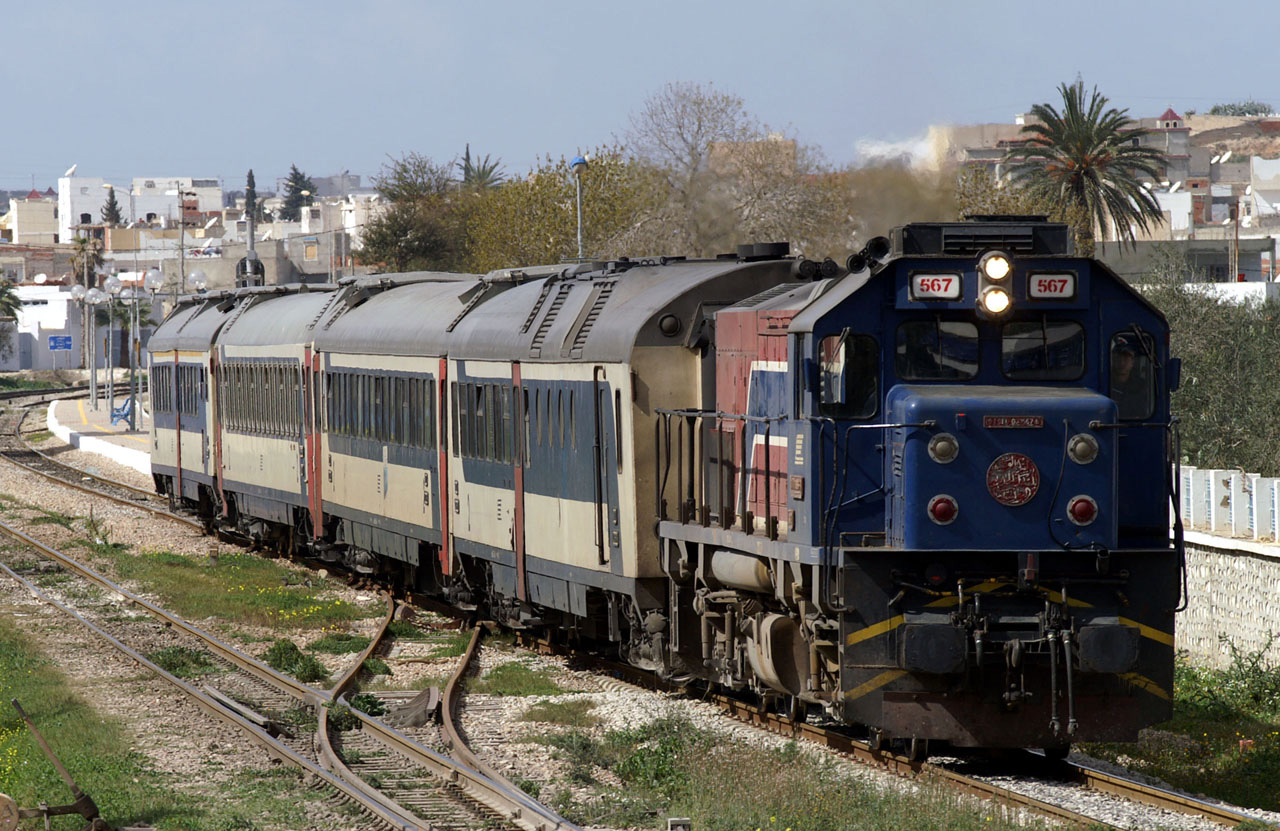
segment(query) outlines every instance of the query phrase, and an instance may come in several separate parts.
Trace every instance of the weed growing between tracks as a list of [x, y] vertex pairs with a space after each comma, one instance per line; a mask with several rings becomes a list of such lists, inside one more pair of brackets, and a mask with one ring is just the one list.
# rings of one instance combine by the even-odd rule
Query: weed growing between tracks
[[81, 788], [93, 797], [103, 816], [113, 826], [151, 824], [159, 831], [214, 831], [262, 828], [261, 818], [270, 815], [272, 828], [297, 828], [311, 825], [309, 803], [320, 803], [322, 795], [304, 788], [295, 769], [251, 769], [232, 774], [207, 793], [195, 793], [188, 787], [205, 787], [153, 768], [147, 758], [131, 750], [132, 741], [126, 728], [110, 717], [105, 717], [72, 691], [72, 685], [7, 616], [0, 616], [0, 702], [0, 772], [0, 788], [24, 807], [35, 807], [41, 800], [60, 805], [71, 801], [70, 793], [8, 701], [18, 698]]
[[466, 685], [468, 694], [485, 694], [497, 696], [531, 696], [535, 695], [550, 696], [564, 691], [552, 681], [546, 671], [534, 669], [520, 661], [512, 661], [492, 667], [482, 677], [469, 680]]
[[1267, 656], [1278, 636], [1272, 635], [1260, 650], [1245, 652], [1224, 635], [1220, 639], [1232, 654], [1232, 664], [1223, 671], [1194, 666], [1180, 653], [1175, 669], [1174, 718], [1154, 729], [1143, 730], [1138, 744], [1102, 744], [1081, 746], [1085, 752], [1152, 776], [1194, 793], [1202, 793], [1244, 807], [1280, 810], [1280, 666]]
[[881, 791], [839, 769], [833, 762], [802, 752], [794, 743], [779, 749], [763, 749], [699, 729], [682, 716], [671, 716], [634, 728], [610, 731], [598, 740], [576, 729], [532, 739], [555, 748], [557, 756], [569, 764], [566, 784], [579, 792], [578, 796], [558, 782], [534, 787], [566, 817], [575, 823], [647, 828], [664, 828], [666, 816], [689, 816], [700, 831], [856, 831], [906, 827], [955, 831], [1029, 827], [1006, 819], [994, 808], [962, 800], [953, 793], [924, 783], [901, 793]]

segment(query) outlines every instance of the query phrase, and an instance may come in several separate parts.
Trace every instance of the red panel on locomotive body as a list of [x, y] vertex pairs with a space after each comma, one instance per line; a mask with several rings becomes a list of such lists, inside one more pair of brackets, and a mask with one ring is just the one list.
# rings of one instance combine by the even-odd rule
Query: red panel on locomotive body
[[[716, 314], [716, 408], [720, 413], [747, 418], [722, 418], [718, 425], [719, 444], [711, 449], [712, 454], [722, 447], [722, 457], [731, 464], [733, 490], [727, 496], [737, 512], [742, 502], [740, 477], [745, 468], [748, 478], [745, 500], [753, 517], [786, 521], [788, 500], [786, 491], [789, 437], [783, 426], [788, 413], [791, 388], [788, 372], [788, 327], [798, 308], [752, 308], [752, 300]], [[743, 465], [744, 446], [747, 460]]]

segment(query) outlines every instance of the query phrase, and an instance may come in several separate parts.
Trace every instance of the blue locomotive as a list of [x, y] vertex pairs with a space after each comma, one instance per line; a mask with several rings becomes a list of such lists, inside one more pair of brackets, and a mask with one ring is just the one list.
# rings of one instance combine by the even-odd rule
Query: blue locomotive
[[924, 753], [930, 739], [981, 747], [1038, 746], [1060, 751], [1076, 740], [1127, 740], [1170, 714], [1174, 612], [1181, 598], [1181, 542], [1170, 534], [1171, 426], [1168, 397], [1179, 381], [1164, 318], [1101, 262], [1072, 255], [1068, 227], [1025, 216], [911, 225], [877, 239], [842, 267], [790, 257], [785, 245], [755, 245], [713, 260], [621, 260], [463, 275], [423, 273], [351, 279], [337, 285], [246, 289], [185, 298], [152, 338], [156, 488], [218, 524], [292, 551], [396, 576], [406, 587], [483, 610], [507, 624], [615, 646], [623, 658], [667, 676], [754, 691], [800, 712], [816, 708]]

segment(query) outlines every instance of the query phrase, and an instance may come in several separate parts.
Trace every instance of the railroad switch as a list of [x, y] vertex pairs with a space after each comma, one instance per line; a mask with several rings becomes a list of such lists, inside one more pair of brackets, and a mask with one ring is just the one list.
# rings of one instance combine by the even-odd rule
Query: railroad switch
[[13, 831], [17, 828], [19, 820], [42, 817], [46, 831], [51, 830], [51, 817], [63, 815], [80, 815], [87, 821], [83, 831], [111, 831], [110, 826], [100, 817], [98, 808], [90, 796], [82, 792], [22, 707], [16, 698], [11, 703], [31, 732], [47, 757], [71, 791], [75, 801], [67, 805], [51, 806], [42, 801], [37, 808], [20, 809], [14, 800], [0, 792], [0, 831]]

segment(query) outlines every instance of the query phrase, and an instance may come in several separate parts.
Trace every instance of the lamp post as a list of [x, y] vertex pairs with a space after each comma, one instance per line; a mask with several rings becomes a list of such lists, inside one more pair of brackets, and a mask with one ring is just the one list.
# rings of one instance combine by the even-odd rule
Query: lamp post
[[583, 249], [583, 239], [582, 230], [583, 226], [582, 215], [582, 175], [588, 167], [588, 159], [582, 156], [575, 156], [571, 162], [571, 170], [575, 178], [576, 190], [577, 225], [577, 261], [582, 262], [584, 258]]
[[106, 295], [99, 289], [95, 287], [90, 289], [85, 293], [84, 298], [90, 323], [89, 355], [90, 371], [90, 396], [93, 410], [98, 411], [97, 357], [96, 352], [96, 307], [105, 301]]
[[85, 307], [84, 300], [87, 290], [85, 286], [80, 284], [76, 284], [71, 287], [69, 294], [71, 299], [77, 304], [81, 311], [81, 341], [80, 349], [82, 359], [86, 356], [87, 345], [85, 342], [87, 330], [85, 326], [86, 322], [85, 317]]
[[[135, 351], [131, 352], [131, 366], [136, 365], [140, 370], [140, 316], [138, 288], [134, 286], [134, 325], [133, 330], [135, 341]], [[151, 307], [154, 312], [155, 297], [157, 292], [163, 287], [164, 277], [160, 271], [153, 269], [147, 271], [143, 278], [143, 287], [151, 295]], [[135, 370], [132, 391], [134, 399], [133, 404], [130, 409], [130, 429], [136, 429], [137, 394], [139, 383]]]
[[114, 375], [114, 308], [123, 288], [123, 284], [117, 275], [111, 275], [104, 283], [108, 313], [108, 331], [106, 363], [107, 377], [107, 391], [109, 410], [114, 412], [115, 404]]

